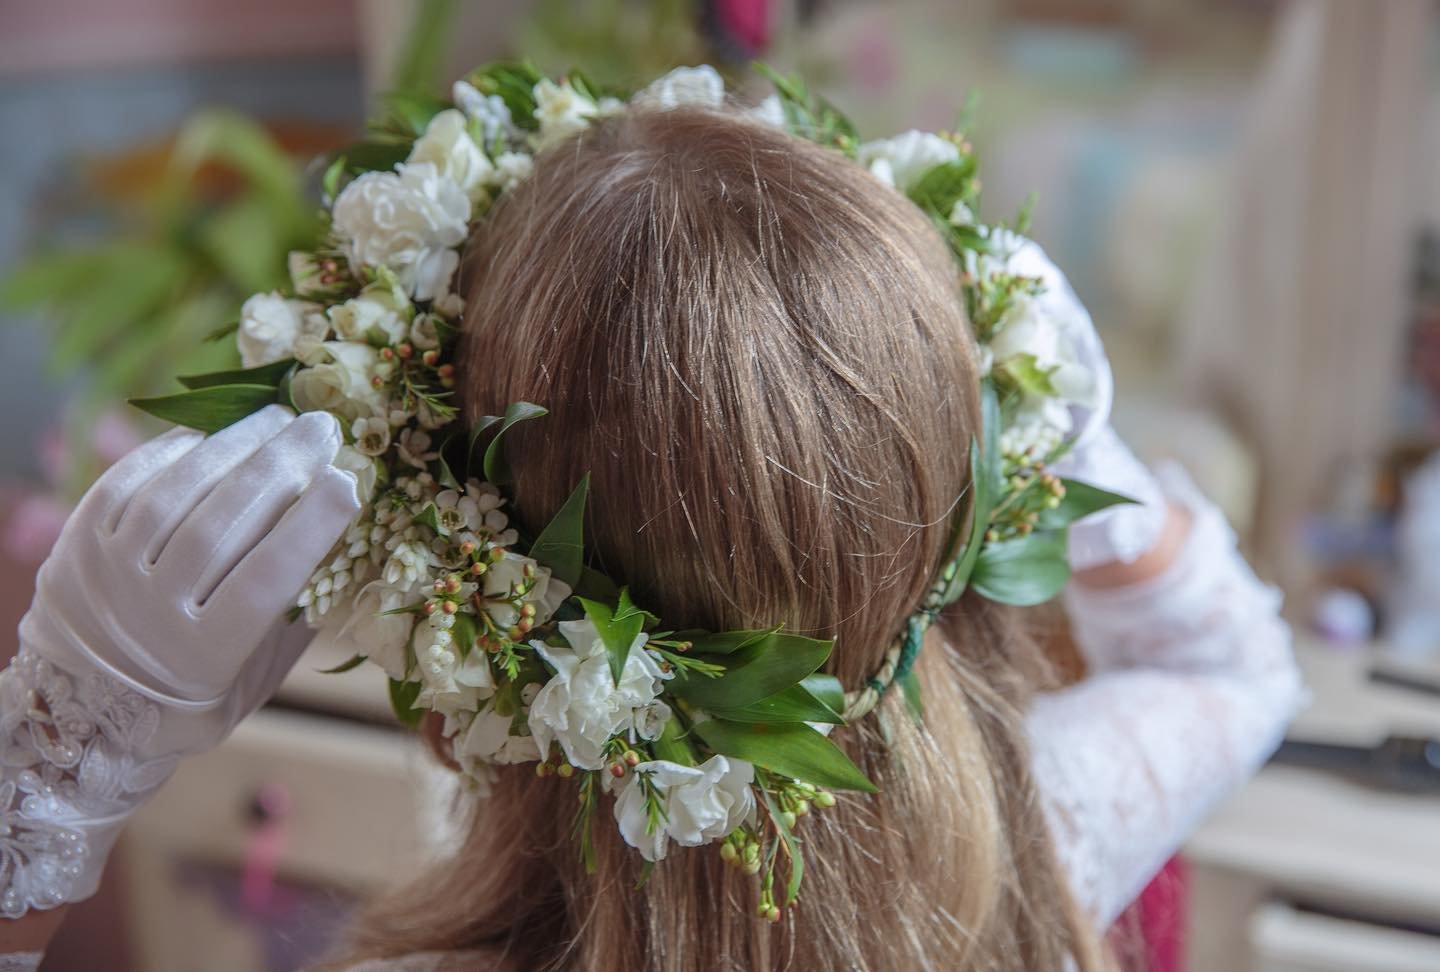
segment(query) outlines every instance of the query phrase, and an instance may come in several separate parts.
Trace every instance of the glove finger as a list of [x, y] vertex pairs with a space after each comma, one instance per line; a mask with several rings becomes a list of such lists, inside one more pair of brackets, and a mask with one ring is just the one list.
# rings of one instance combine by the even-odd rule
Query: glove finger
[[308, 412], [296, 418], [219, 482], [181, 522], [156, 559], [156, 572], [175, 583], [172, 589], [190, 589], [193, 604], [200, 607], [236, 565], [270, 532], [310, 484], [316, 474], [332, 460], [342, 440], [336, 420], [325, 412]]
[[279, 615], [294, 605], [297, 595], [317, 567], [352, 524], [361, 507], [354, 475], [325, 465], [297, 501], [283, 515], [273, 529], [228, 572], [205, 604], [204, 614], [223, 626], [252, 626]]
[[136, 491], [160, 470], [173, 463], [203, 440], [203, 434], [189, 428], [175, 428], [140, 445], [119, 459], [85, 493], [72, 519], [98, 525], [105, 535], [112, 534], [127, 504]]
[[139, 552], [145, 564], [154, 564], [161, 550], [180, 523], [213, 488], [259, 448], [294, 420], [293, 413], [278, 405], [272, 405], [208, 437], [158, 472], [135, 492], [119, 519], [113, 535], [125, 548]]
[[273, 697], [285, 678], [316, 635], [302, 619], [291, 622], [282, 617], [272, 625], [256, 652], [242, 667], [231, 694], [234, 701], [234, 718], [236, 722], [257, 709]]

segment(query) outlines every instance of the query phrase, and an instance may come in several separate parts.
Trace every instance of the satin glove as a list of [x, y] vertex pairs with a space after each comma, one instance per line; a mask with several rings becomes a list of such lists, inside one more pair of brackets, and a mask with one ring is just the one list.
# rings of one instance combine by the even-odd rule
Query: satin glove
[[360, 509], [354, 476], [330, 465], [342, 440], [335, 419], [324, 412], [299, 415], [273, 405], [209, 437], [176, 429], [126, 455], [86, 493], [38, 574], [34, 601], [19, 625], [20, 652], [0, 676], [0, 913], [10, 917], [86, 897], [97, 888], [106, 856], [125, 821], [174, 770], [181, 757], [211, 749], [272, 694], [311, 638], [306, 625], [283, 620], [310, 574], [339, 540]]
[[1114, 506], [1072, 524], [1069, 533], [1069, 561], [1073, 570], [1080, 571], [1115, 562], [1131, 563], [1153, 549], [1165, 528], [1168, 512], [1165, 497], [1154, 475], [1130, 450], [1109, 423], [1114, 387], [1112, 371], [1102, 343], [1089, 314], [1072, 289], [1067, 278], [1035, 242], [1027, 240], [1010, 253], [1006, 266], [1012, 273], [1041, 279], [1045, 289], [1036, 299], [1038, 312], [1055, 323], [1078, 362], [1093, 378], [1094, 386], [1087, 405], [1070, 407], [1076, 433], [1075, 445], [1054, 465], [1054, 473], [1132, 498], [1136, 503]]

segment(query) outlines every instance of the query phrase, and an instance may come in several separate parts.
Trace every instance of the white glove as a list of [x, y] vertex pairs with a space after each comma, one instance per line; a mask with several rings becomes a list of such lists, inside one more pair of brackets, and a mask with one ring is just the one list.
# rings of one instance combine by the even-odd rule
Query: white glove
[[97, 887], [106, 856], [125, 821], [172, 772], [181, 756], [211, 749], [272, 694], [311, 638], [308, 628], [282, 619], [310, 575], [360, 511], [354, 476], [331, 465], [341, 439], [336, 420], [326, 413], [293, 414], [274, 405], [210, 437], [177, 429], [139, 448], [112, 467], [82, 499], [38, 575], [35, 597], [19, 628], [20, 652], [0, 676], [0, 914], [10, 916], [85, 898]]
[[1054, 473], [1127, 496], [1138, 502], [1109, 508], [1075, 523], [1069, 531], [1069, 562], [1077, 572], [1112, 562], [1132, 562], [1152, 550], [1163, 532], [1168, 513], [1164, 495], [1152, 472], [1134, 456], [1109, 423], [1114, 385], [1110, 364], [1091, 318], [1063, 274], [1038, 244], [1028, 241], [1011, 252], [1006, 265], [1012, 273], [1040, 278], [1046, 287], [1037, 299], [1039, 311], [1056, 323], [1082, 366], [1092, 374], [1095, 385], [1089, 407], [1072, 406], [1071, 415], [1078, 433], [1074, 446], [1055, 466]]

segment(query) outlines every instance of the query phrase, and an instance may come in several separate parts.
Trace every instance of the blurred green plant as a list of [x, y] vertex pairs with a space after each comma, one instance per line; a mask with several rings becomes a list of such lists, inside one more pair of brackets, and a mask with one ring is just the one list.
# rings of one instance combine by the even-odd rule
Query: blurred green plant
[[557, 74], [576, 69], [602, 85], [629, 90], [680, 65], [712, 62], [715, 55], [699, 29], [701, 4], [693, 0], [540, 0], [532, 6], [528, 21], [521, 27], [516, 48], [546, 73]]

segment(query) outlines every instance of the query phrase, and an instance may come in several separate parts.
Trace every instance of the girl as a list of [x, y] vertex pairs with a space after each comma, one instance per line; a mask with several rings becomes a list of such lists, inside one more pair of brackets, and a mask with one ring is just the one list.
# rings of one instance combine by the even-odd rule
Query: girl
[[[518, 520], [535, 530], [560, 506], [581, 471], [592, 474], [586, 540], [597, 561], [670, 625], [720, 630], [773, 626], [836, 641], [827, 669], [848, 689], [866, 684], [938, 572], [957, 508], [973, 494], [966, 444], [981, 431], [979, 355], [961, 309], [953, 261], [930, 221], [909, 201], [848, 159], [731, 111], [648, 105], [600, 119], [538, 156], [533, 175], [503, 197], [467, 245], [460, 393], [469, 416], [499, 414], [508, 401], [544, 402], [550, 417], [509, 433]], [[1066, 473], [1141, 500], [1080, 522], [1072, 531], [1067, 609], [1088, 666], [1085, 680], [1058, 688], [1021, 612], [967, 593], [929, 632], [915, 666], [924, 718], [914, 719], [899, 691], [832, 736], [880, 791], [846, 797], [799, 828], [809, 864], [799, 902], [779, 925], [751, 918], [754, 880], [703, 851], [673, 851], [638, 888], [641, 861], [612, 828], [596, 829], [594, 873], [586, 873], [569, 838], [575, 813], [547, 777], [501, 765], [488, 798], [460, 797], [466, 835], [419, 881], [373, 902], [357, 920], [334, 967], [372, 972], [453, 969], [1095, 970], [1111, 967], [1099, 935], [1207, 812], [1267, 757], [1296, 706], [1298, 683], [1276, 596], [1254, 579], [1220, 513], [1175, 469], [1151, 476], [1108, 429], [1108, 369], [1094, 357], [1103, 392], [1093, 397]], [[283, 626], [259, 638], [359, 508], [349, 478], [330, 464], [340, 440], [327, 416], [266, 410], [207, 439], [172, 432], [123, 461], [90, 492], [46, 565], [21, 631], [21, 655], [0, 680], [0, 736], [10, 750], [0, 811], [32, 844], [0, 837], [7, 860], [4, 943], [33, 950], [45, 942], [60, 906], [92, 892], [114, 833], [182, 755], [210, 747], [271, 692], [305, 640]], [[1019, 244], [1011, 260], [1050, 283], [1051, 310], [1089, 323], [1062, 278], [1032, 244]], [[108, 786], [86, 785], [87, 760], [103, 768]], [[433, 731], [442, 760], [462, 756]]]

